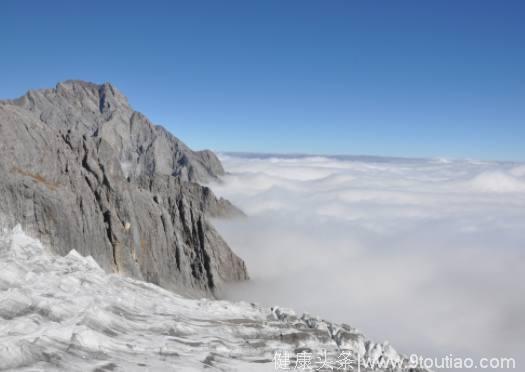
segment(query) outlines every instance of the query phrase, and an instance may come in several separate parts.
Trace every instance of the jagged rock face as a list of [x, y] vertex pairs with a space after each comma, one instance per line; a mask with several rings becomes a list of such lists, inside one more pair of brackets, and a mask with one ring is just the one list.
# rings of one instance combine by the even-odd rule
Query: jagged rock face
[[122, 94], [109, 84], [98, 85], [84, 82], [72, 81], [59, 84], [55, 89], [32, 91], [20, 99], [0, 102], [0, 212], [9, 228], [18, 223], [63, 256], [73, 247], [84, 256], [91, 255], [107, 272], [116, 271], [190, 295], [214, 295], [223, 281], [247, 279], [245, 263], [234, 254], [207, 220], [207, 216], [235, 215], [243, 213], [225, 200], [216, 198], [210, 190], [195, 183], [220, 176], [224, 171], [217, 157], [209, 151], [194, 152], [164, 129], [153, 125], [141, 114], [133, 111]]
[[76, 134], [84, 134], [105, 140], [113, 148], [126, 176], [153, 175], [157, 174], [168, 175], [178, 175], [185, 180], [202, 181], [222, 175], [224, 171], [220, 162], [212, 152], [208, 151], [193, 152], [182, 142], [168, 132], [162, 127], [153, 125], [144, 115], [135, 111], [129, 106], [126, 98], [110, 84], [99, 85], [77, 81], [68, 81], [59, 84], [53, 89], [31, 91], [11, 103], [31, 113], [47, 125], [64, 133], [70, 131]]

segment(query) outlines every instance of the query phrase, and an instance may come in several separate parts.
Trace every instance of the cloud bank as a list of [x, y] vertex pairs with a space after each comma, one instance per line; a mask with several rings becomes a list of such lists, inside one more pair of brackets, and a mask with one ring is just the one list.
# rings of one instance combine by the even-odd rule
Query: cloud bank
[[517, 357], [520, 366], [520, 345], [525, 326], [525, 165], [490, 162], [349, 157], [298, 157], [221, 155], [228, 174], [222, 184], [211, 185], [216, 193], [233, 201], [248, 214], [250, 218], [215, 223], [232, 248], [246, 260], [252, 281], [230, 286], [225, 294], [229, 299], [254, 301], [269, 305], [279, 304], [337, 321], [349, 322], [376, 340], [387, 339], [403, 353], [417, 352], [427, 356], [498, 357]]

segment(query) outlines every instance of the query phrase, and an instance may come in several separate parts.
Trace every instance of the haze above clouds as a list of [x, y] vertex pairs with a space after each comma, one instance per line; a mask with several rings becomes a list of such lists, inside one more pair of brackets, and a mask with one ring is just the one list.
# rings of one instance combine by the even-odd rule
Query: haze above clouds
[[250, 218], [214, 222], [236, 252], [246, 260], [252, 281], [230, 286], [226, 294], [229, 299], [254, 301], [269, 305], [282, 305], [329, 319], [349, 323], [377, 341], [387, 339], [400, 351], [406, 353], [418, 352], [428, 356], [497, 357], [519, 356], [518, 346], [525, 331], [525, 255], [523, 250], [525, 225], [525, 164], [491, 162], [350, 157], [298, 157], [221, 155], [228, 174], [223, 183], [211, 185], [214, 191], [236, 203]]

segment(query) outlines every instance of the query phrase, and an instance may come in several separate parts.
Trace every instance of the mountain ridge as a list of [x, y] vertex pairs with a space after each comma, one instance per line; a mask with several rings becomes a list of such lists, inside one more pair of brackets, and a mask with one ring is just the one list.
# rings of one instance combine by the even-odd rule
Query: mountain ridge
[[117, 272], [192, 296], [217, 296], [224, 281], [248, 279], [245, 263], [234, 254], [208, 220], [208, 216], [233, 216], [243, 214], [228, 201], [216, 198], [212, 190], [197, 183], [219, 178], [224, 172], [220, 160], [210, 151], [195, 152], [161, 126], [152, 124], [144, 115], [132, 109], [124, 95], [109, 83], [100, 84], [71, 80], [57, 84], [55, 88], [34, 90], [17, 99], [0, 101], [0, 191], [0, 212], [5, 226], [12, 227], [19, 223], [31, 234], [53, 248], [57, 254], [66, 255], [73, 246], [83, 255], [91, 255], [106, 272]]

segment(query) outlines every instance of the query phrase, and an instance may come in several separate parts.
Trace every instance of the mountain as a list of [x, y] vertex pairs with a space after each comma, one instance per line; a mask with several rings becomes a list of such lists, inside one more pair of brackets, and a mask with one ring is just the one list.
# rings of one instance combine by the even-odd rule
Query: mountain
[[409, 366], [409, 360], [386, 343], [380, 344], [368, 340], [354, 328], [276, 307], [269, 309], [253, 304], [189, 298], [200, 296], [215, 298], [224, 282], [249, 279], [244, 262], [236, 256], [209, 222], [208, 217], [243, 215], [241, 211], [226, 200], [216, 198], [210, 189], [199, 184], [220, 177], [224, 171], [218, 158], [210, 151], [194, 152], [164, 129], [151, 123], [141, 114], [132, 109], [123, 95], [109, 83], [100, 85], [78, 81], [66, 81], [51, 89], [31, 91], [19, 99], [0, 102], [0, 305], [0, 370], [107, 371], [186, 371], [208, 369], [222, 371], [265, 371], [286, 368], [307, 370], [308, 364], [319, 370], [353, 370], [357, 357], [373, 365], [367, 368], [361, 364], [361, 371], [423, 371]]
[[26, 231], [61, 255], [67, 255], [73, 246], [82, 256], [91, 256], [107, 273], [118, 272], [133, 278], [147, 281], [189, 296], [215, 296], [225, 281], [248, 279], [245, 263], [236, 256], [208, 221], [208, 216], [230, 216], [242, 213], [226, 200], [216, 198], [211, 190], [197, 183], [218, 178], [224, 171], [218, 158], [211, 151], [193, 151], [162, 127], [154, 125], [142, 114], [133, 110], [124, 95], [109, 83], [99, 85], [81, 81], [66, 81], [51, 89], [30, 91], [21, 98], [0, 102], [0, 223], [9, 229], [19, 223]]

